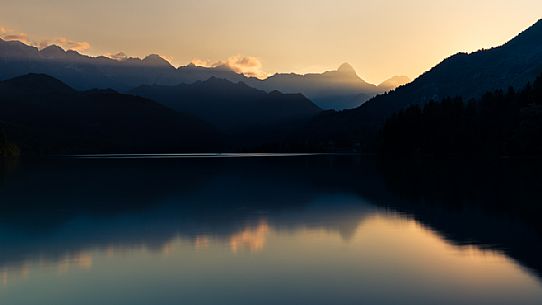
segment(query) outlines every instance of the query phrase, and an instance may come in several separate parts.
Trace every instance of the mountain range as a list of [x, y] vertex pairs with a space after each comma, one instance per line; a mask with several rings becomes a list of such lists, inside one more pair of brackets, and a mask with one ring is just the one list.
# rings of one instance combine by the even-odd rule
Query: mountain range
[[286, 94], [276, 91], [270, 93], [252, 88], [242, 82], [234, 83], [227, 80], [212, 77], [205, 81], [198, 81], [192, 84], [182, 84], [175, 86], [145, 85], [134, 89], [129, 93], [151, 99], [179, 112], [192, 114], [212, 124], [222, 131], [237, 134], [261, 129], [288, 123], [294, 121], [308, 120], [317, 114], [322, 110], [301, 94]]
[[50, 76], [38, 74], [31, 74], [0, 82], [0, 124], [10, 140], [20, 146], [24, 153], [47, 154], [78, 153], [149, 152], [211, 150], [220, 148], [220, 137], [218, 132], [208, 124], [190, 115], [180, 113], [147, 99], [130, 95], [120, 94], [110, 90], [77, 91]]
[[[396, 77], [378, 86], [363, 81], [349, 64], [343, 64], [338, 70], [306, 75], [278, 74], [263, 80], [242, 76], [224, 66], [209, 68], [190, 65], [176, 69], [156, 54], [143, 59], [127, 58], [120, 61], [104, 57], [89, 57], [53, 46], [40, 50], [15, 41], [0, 41], [0, 78], [12, 77], [28, 71], [46, 73], [58, 78], [34, 74], [0, 82], [0, 124], [10, 139], [18, 138], [46, 143], [49, 151], [183, 151], [203, 148], [215, 150], [224, 148], [220, 143], [227, 142], [230, 150], [251, 149], [256, 146], [296, 150], [335, 150], [339, 149], [373, 151], [383, 126], [390, 117], [401, 111], [456, 97], [464, 101], [486, 100], [483, 113], [491, 113], [494, 101], [502, 100], [503, 89], [518, 92], [542, 74], [542, 20], [500, 47], [470, 53], [458, 53], [446, 59], [413, 81], [390, 91], [393, 86], [407, 80]], [[534, 90], [522, 90], [525, 94], [508, 94], [507, 102], [525, 105], [539, 105], [539, 101], [529, 100], [541, 95], [528, 93]], [[499, 112], [509, 116], [531, 115], [540, 109], [530, 107], [529, 111]], [[369, 97], [385, 91], [354, 109], [338, 111], [321, 109], [347, 108]], [[109, 90], [87, 90], [93, 88], [121, 88], [124, 94]], [[533, 122], [510, 117], [503, 121]], [[445, 111], [440, 118], [447, 121], [451, 116]], [[486, 92], [494, 97], [480, 99]], [[470, 108], [464, 113], [475, 113]], [[284, 93], [271, 89], [277, 87]]]
[[106, 57], [90, 57], [71, 50], [66, 51], [57, 46], [53, 45], [41, 50], [18, 41], [5, 41], [0, 39], [0, 81], [31, 73], [43, 73], [54, 77], [79, 90], [102, 89], [110, 88], [123, 93], [142, 85], [166, 85], [191, 84], [198, 81], [205, 81], [212, 77], [224, 79], [237, 83], [241, 81], [252, 87], [270, 92], [277, 90], [286, 93], [302, 93], [323, 109], [334, 109], [338, 110], [357, 107], [370, 98], [408, 82], [407, 77], [395, 77], [378, 86], [367, 83], [361, 79], [350, 65], [344, 64], [336, 71], [330, 71], [319, 74], [277, 74], [264, 80], [245, 76], [232, 71], [228, 66], [204, 67], [196, 66], [192, 64], [176, 68], [157, 54], [150, 55], [142, 59], [125, 57], [119, 60]]
[[252, 145], [279, 138], [288, 128], [296, 129], [323, 111], [301, 94], [283, 94], [277, 91], [269, 93], [252, 88], [241, 82], [237, 83], [212, 77], [208, 80], [174, 86], [140, 86], [128, 94], [122, 94], [110, 89], [102, 90], [77, 91], [60, 81], [44, 74], [30, 74], [0, 82], [0, 131], [5, 131], [10, 139], [23, 146], [23, 151], [41, 153], [120, 152], [126, 151], [133, 152], [193, 151], [229, 149], [233, 146]]
[[360, 138], [366, 139], [374, 135], [391, 115], [414, 105], [424, 105], [431, 101], [439, 101], [448, 97], [460, 97], [466, 100], [478, 98], [487, 92], [511, 87], [516, 90], [521, 89], [542, 73], [542, 19], [535, 24], [508, 42], [501, 46], [472, 53], [458, 53], [446, 59], [410, 83], [384, 94], [378, 95], [355, 109], [337, 112], [329, 111], [324, 113], [311, 122], [303, 134], [315, 136], [316, 141], [325, 142], [331, 139], [339, 139], [346, 142], [358, 142]]
[[489, 91], [511, 87], [519, 89], [531, 82], [542, 72], [542, 19], [535, 24], [505, 44], [501, 46], [486, 50], [482, 50], [472, 53], [458, 53], [446, 59], [408, 85], [399, 88], [391, 93], [379, 96], [354, 111], [364, 116], [371, 116], [373, 120], [382, 119], [395, 112], [408, 106], [418, 104], [424, 104], [432, 100], [437, 101], [447, 97], [462, 97], [467, 100], [473, 98], [477, 98]]
[[352, 66], [348, 63], [344, 63], [335, 71], [327, 71], [323, 73], [314, 73], [302, 75], [292, 73], [288, 74], [276, 74], [264, 80], [250, 79], [247, 83], [254, 87], [269, 91], [270, 90], [279, 90], [286, 93], [294, 93], [301, 92], [323, 109], [333, 109], [338, 110], [355, 108], [376, 95], [394, 89], [411, 81], [406, 77], [397, 76], [390, 79], [377, 86], [369, 83], [360, 78]]

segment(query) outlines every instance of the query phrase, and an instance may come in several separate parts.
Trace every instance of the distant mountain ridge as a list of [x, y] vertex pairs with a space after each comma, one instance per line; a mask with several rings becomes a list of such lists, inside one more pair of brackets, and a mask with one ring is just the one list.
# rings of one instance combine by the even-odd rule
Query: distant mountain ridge
[[[355, 109], [339, 111], [324, 111], [303, 95], [284, 93], [278, 91], [255, 89], [259, 86], [282, 87], [285, 92], [299, 88], [314, 96], [328, 97], [335, 102], [342, 96], [347, 100], [364, 98], [359, 90], [383, 90], [389, 83], [407, 81], [400, 76], [376, 86], [363, 81], [349, 64], [343, 64], [338, 70], [317, 74], [278, 74], [266, 80], [258, 80], [235, 73], [226, 67], [205, 68], [192, 65], [175, 68], [155, 54], [143, 59], [127, 59], [92, 58], [54, 47], [39, 50], [17, 42], [0, 41], [0, 69], [0, 74], [19, 73], [25, 69], [48, 70], [87, 84], [103, 81], [103, 86], [118, 78], [125, 84], [144, 80], [154, 82], [150, 85], [143, 85], [129, 91], [132, 95], [120, 94], [111, 90], [78, 91], [51, 77], [31, 75], [0, 82], [0, 121], [2, 127], [20, 126], [31, 129], [62, 149], [87, 143], [89, 147], [131, 147], [139, 138], [152, 139], [156, 134], [156, 147], [193, 147], [201, 135], [208, 135], [208, 139], [216, 139], [217, 135], [213, 128], [221, 130], [220, 136], [237, 142], [230, 147], [249, 149], [257, 146], [243, 145], [257, 139], [262, 146], [284, 149], [339, 151], [343, 149], [368, 150], [374, 143], [385, 122], [394, 114], [405, 109], [445, 100], [449, 97], [460, 97], [464, 100], [475, 99], [488, 92], [498, 97], [510, 87], [514, 90], [521, 89], [542, 73], [542, 20], [500, 47], [470, 53], [458, 53], [448, 58], [412, 82], [377, 96]], [[188, 80], [202, 78], [192, 83], [177, 82], [184, 77]], [[159, 85], [170, 81], [175, 85]], [[229, 75], [238, 81], [228, 80]], [[224, 73], [217, 78], [214, 73]]]
[[276, 74], [264, 80], [251, 79], [248, 84], [256, 88], [262, 89], [267, 91], [275, 89], [287, 93], [296, 93], [301, 92], [323, 109], [334, 109], [338, 110], [354, 108], [360, 105], [364, 102], [372, 97], [389, 89], [380, 87], [369, 83], [360, 78], [352, 66], [348, 63], [344, 63], [335, 71], [329, 71], [321, 73], [313, 73], [302, 75], [292, 73], [288, 74]]
[[58, 79], [79, 90], [87, 90], [96, 88], [101, 89], [111, 88], [118, 91], [127, 91], [139, 85], [150, 84], [176, 85], [180, 83], [192, 83], [199, 80], [206, 80], [212, 76], [239, 81], [245, 79], [245, 77], [225, 68], [207, 68], [190, 66], [177, 68], [173, 67], [168, 61], [155, 54], [150, 55], [142, 59], [130, 57], [118, 60], [102, 56], [98, 57], [90, 57], [71, 50], [66, 51], [57, 46], [50, 46], [41, 50], [17, 41], [5, 41], [0, 39], [0, 81], [31, 73], [41, 73], [49, 75]]
[[505, 44], [501, 46], [486, 50], [482, 50], [472, 53], [458, 53], [448, 58], [409, 84], [398, 88], [389, 94], [378, 96], [352, 112], [360, 114], [360, 119], [370, 119], [381, 120], [393, 113], [411, 105], [424, 104], [432, 100], [439, 100], [449, 97], [461, 96], [465, 99], [477, 98], [489, 91], [511, 87], [519, 89], [531, 82], [542, 72], [542, 19], [538, 22]]
[[529, 83], [534, 81], [538, 75], [542, 73], [542, 19], [538, 22], [502, 46], [470, 53], [458, 53], [446, 59], [439, 64], [410, 83], [400, 87], [386, 94], [379, 95], [357, 108], [336, 113], [328, 112], [320, 116], [311, 123], [309, 129], [311, 134], [320, 133], [321, 137], [341, 138], [345, 141], [359, 141], [360, 134], [366, 138], [375, 133], [392, 114], [414, 105], [423, 105], [431, 101], [439, 101], [449, 97], [461, 97], [466, 100], [479, 97], [487, 92], [510, 88], [521, 89]]
[[304, 75], [292, 74], [277, 74], [263, 80], [238, 74], [226, 66], [208, 67], [200, 67], [192, 64], [176, 68], [157, 54], [150, 55], [142, 59], [127, 57], [115, 59], [102, 56], [98, 57], [90, 57], [71, 50], [66, 51], [59, 47], [54, 45], [41, 49], [36, 48], [17, 41], [5, 41], [0, 39], [0, 80], [7, 79], [31, 73], [43, 73], [54, 77], [79, 90], [87, 90], [95, 88], [103, 89], [111, 88], [122, 92], [126, 92], [140, 85], [166, 85], [191, 84], [198, 81], [205, 81], [212, 77], [224, 79], [234, 82], [243, 82], [255, 88], [270, 92], [277, 90], [286, 93], [302, 93], [323, 109], [335, 109], [339, 110], [357, 107], [370, 98], [377, 94], [390, 90], [389, 85], [385, 87], [370, 84], [361, 79], [349, 64], [343, 64], [338, 70], [321, 73], [313, 73]]
[[260, 128], [264, 128], [292, 121], [310, 119], [322, 110], [301, 94], [285, 94], [275, 91], [270, 93], [250, 87], [242, 82], [234, 83], [227, 80], [212, 77], [205, 81], [198, 81], [192, 84], [182, 84], [175, 86], [146, 85], [133, 89], [129, 93], [154, 100], [172, 109], [185, 113], [189, 113], [202, 119], [212, 124], [221, 130], [230, 133], [244, 132]]

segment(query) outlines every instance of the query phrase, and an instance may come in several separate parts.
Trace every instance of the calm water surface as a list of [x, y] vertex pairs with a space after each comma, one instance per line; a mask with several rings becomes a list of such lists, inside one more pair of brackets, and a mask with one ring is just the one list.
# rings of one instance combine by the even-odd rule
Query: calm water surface
[[37, 164], [7, 162], [1, 168], [0, 186], [0, 304], [35, 304], [56, 305], [71, 304], [457, 304], [542, 304], [542, 267], [541, 232], [536, 215], [541, 197], [536, 166], [498, 162], [474, 166], [463, 164], [392, 164], [345, 156], [254, 156], [250, 158], [185, 158], [53, 160]]

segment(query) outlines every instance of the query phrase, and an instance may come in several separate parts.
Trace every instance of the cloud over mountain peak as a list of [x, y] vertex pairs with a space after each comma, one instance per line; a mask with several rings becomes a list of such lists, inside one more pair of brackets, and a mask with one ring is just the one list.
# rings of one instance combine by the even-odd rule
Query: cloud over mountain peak
[[52, 45], [56, 45], [66, 50], [71, 50], [79, 52], [87, 51], [91, 48], [91, 44], [85, 41], [77, 41], [69, 39], [65, 37], [47, 38], [48, 39], [35, 40], [31, 38], [25, 33], [16, 31], [8, 27], [0, 26], [0, 39], [8, 41], [17, 41], [42, 49], [46, 48]]
[[232, 56], [225, 60], [221, 60], [216, 62], [212, 62], [208, 60], [197, 59], [193, 59], [191, 62], [192, 65], [204, 67], [223, 67], [228, 69], [234, 72], [245, 75], [245, 76], [254, 77], [262, 79], [266, 78], [268, 74], [263, 71], [263, 65], [261, 61], [256, 57], [248, 56], [236, 55]]

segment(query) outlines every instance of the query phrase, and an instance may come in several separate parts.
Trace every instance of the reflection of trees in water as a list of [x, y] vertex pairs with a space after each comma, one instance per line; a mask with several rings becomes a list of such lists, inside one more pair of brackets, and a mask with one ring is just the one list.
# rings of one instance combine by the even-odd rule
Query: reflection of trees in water
[[[271, 234], [286, 231], [292, 234], [302, 231], [323, 231], [342, 237], [343, 227], [359, 227], [360, 222], [367, 216], [365, 209], [354, 209], [350, 206], [334, 208], [330, 205], [327, 211], [322, 209], [305, 213], [301, 209], [293, 214], [297, 217], [296, 223], [292, 222], [290, 211], [285, 210], [279, 211], [271, 210], [265, 215], [255, 215], [250, 211], [238, 211], [237, 216], [230, 215], [227, 220], [218, 220], [213, 216], [202, 218], [196, 214], [181, 216], [173, 210], [138, 212], [134, 214], [127, 212], [127, 217], [107, 217], [103, 219], [94, 219], [90, 222], [74, 220], [57, 229], [40, 234], [33, 232], [18, 231], [16, 235], [10, 236], [10, 230], [0, 227], [0, 240], [5, 247], [5, 251], [0, 252], [0, 271], [11, 281], [26, 277], [30, 270], [46, 268], [56, 270], [60, 273], [66, 273], [71, 270], [82, 270], [91, 269], [95, 256], [125, 256], [133, 251], [147, 251], [168, 256], [178, 249], [179, 243], [183, 245], [190, 244], [196, 251], [218, 246], [227, 248], [234, 254], [245, 252], [257, 253], [264, 250]], [[346, 215], [345, 219], [347, 223], [342, 222], [338, 215]], [[336, 214], [330, 219], [327, 214]]]
[[0, 156], [0, 191], [1, 189], [8, 179], [10, 174], [12, 174], [17, 168], [19, 162], [19, 158], [4, 158]]
[[17, 158], [20, 156], [20, 152], [19, 147], [15, 144], [10, 142], [8, 138], [7, 134], [4, 128], [2, 128], [2, 124], [0, 121], [0, 158]]
[[411, 215], [417, 220], [429, 226], [456, 244], [476, 244], [497, 249], [535, 271], [538, 275], [542, 275], [542, 224], [539, 219], [542, 208], [542, 162], [531, 160], [505, 160], [483, 162], [449, 161], [386, 162], [381, 168], [387, 186], [395, 198], [388, 201], [388, 206], [396, 210]]
[[[158, 160], [148, 161], [60, 160], [39, 164], [24, 164], [2, 196], [0, 219], [0, 227], [18, 232], [14, 236], [7, 232], [1, 237], [5, 244], [13, 244], [0, 253], [0, 262], [13, 265], [20, 257], [30, 257], [39, 252], [44, 260], [54, 261], [65, 257], [67, 253], [77, 254], [89, 250], [107, 249], [113, 244], [123, 249], [141, 245], [152, 249], [161, 249], [177, 236], [194, 241], [201, 247], [211, 239], [226, 241], [231, 249], [260, 249], [265, 243], [265, 236], [270, 229], [294, 230], [301, 228], [322, 228], [338, 232], [347, 239], [366, 211], [357, 207], [326, 202], [318, 209], [307, 210], [308, 205], [328, 190], [321, 187], [334, 171], [334, 167], [327, 158], [319, 161], [281, 160], [227, 160], [184, 161]], [[345, 192], [338, 185], [328, 187], [331, 192]], [[79, 223], [81, 217], [89, 222]], [[79, 230], [69, 228], [80, 226]]]
[[[541, 225], [538, 220], [542, 198], [540, 166], [529, 162], [468, 163], [464, 162], [377, 162], [373, 160], [348, 157], [311, 157], [288, 159], [214, 160], [150, 160], [114, 161], [110, 160], [60, 161], [21, 166], [1, 195], [0, 228], [9, 228], [15, 235], [0, 235], [6, 247], [0, 255], [5, 265], [39, 252], [53, 261], [64, 258], [68, 253], [77, 254], [93, 249], [107, 251], [112, 243], [126, 249], [142, 245], [160, 251], [179, 235], [194, 242], [196, 247], [204, 247], [211, 240], [222, 240], [234, 247], [259, 248], [266, 229], [260, 225], [264, 219], [268, 229], [291, 230], [313, 228], [338, 232], [347, 241], [364, 216], [374, 210], [373, 204], [407, 214], [436, 231], [455, 244], [469, 244], [489, 246], [505, 253], [538, 273], [542, 273]], [[321, 203], [316, 200], [331, 194], [337, 196]], [[81, 225], [82, 231], [67, 230], [71, 225]], [[348, 202], [353, 196], [360, 196]]]

